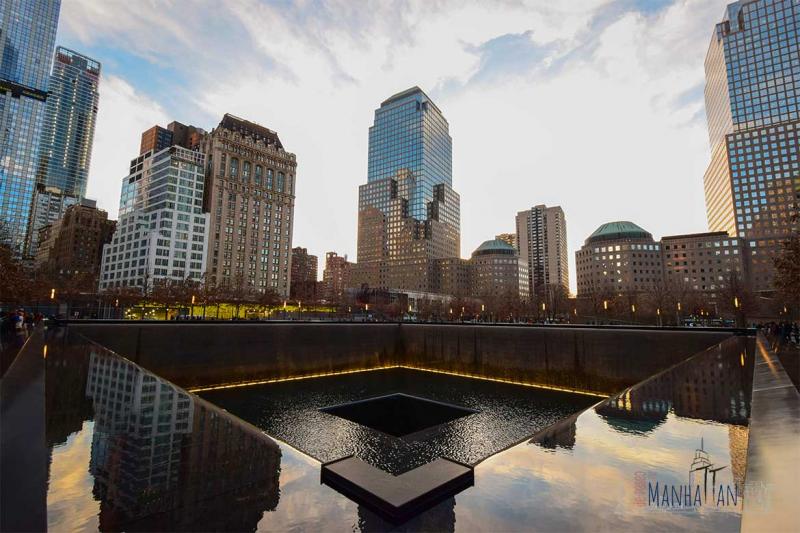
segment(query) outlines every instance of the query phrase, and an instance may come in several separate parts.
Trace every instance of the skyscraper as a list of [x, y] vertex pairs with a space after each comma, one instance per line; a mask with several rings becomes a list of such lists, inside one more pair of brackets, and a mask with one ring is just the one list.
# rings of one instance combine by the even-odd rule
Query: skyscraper
[[725, 231], [732, 237], [744, 237], [749, 251], [749, 269], [752, 284], [757, 291], [771, 291], [773, 274], [772, 259], [792, 227], [792, 215], [800, 197], [800, 126], [798, 106], [800, 71], [800, 5], [794, 0], [741, 0], [727, 6], [722, 22], [716, 25], [705, 61], [706, 80], [705, 95], [711, 157], [704, 179], [708, 223], [710, 231]]
[[111, 243], [104, 246], [99, 286], [101, 290], [123, 287], [137, 287], [146, 292], [152, 289], [154, 282], [162, 280], [186, 280], [201, 281], [205, 272], [209, 226], [209, 214], [203, 211], [203, 197], [205, 186], [205, 154], [178, 146], [171, 146], [157, 152], [149, 151], [132, 160], [129, 175], [123, 178], [119, 210], [119, 219]]
[[424, 291], [435, 291], [434, 271], [437, 259], [458, 257], [460, 250], [460, 198], [452, 188], [452, 141], [448, 132], [448, 123], [439, 109], [421, 89], [414, 87], [386, 99], [375, 112], [374, 123], [369, 132], [368, 182], [359, 187], [358, 263], [353, 277], [357, 285], [366, 284], [373, 288]]
[[564, 213], [560, 206], [550, 207], [543, 205], [537, 205], [528, 210], [518, 212], [516, 219], [517, 232], [516, 237], [517, 246], [520, 251], [520, 257], [527, 262], [530, 290], [532, 294], [540, 294], [546, 286], [561, 286], [568, 294], [569, 288], [568, 258], [566, 224]]
[[56, 50], [51, 77], [41, 140], [36, 184], [26, 245], [26, 255], [33, 257], [37, 251], [39, 229], [58, 220], [69, 206], [78, 203], [85, 195], [90, 163], [99, 98], [98, 90], [101, 67], [97, 61], [66, 48], [58, 46]]
[[36, 181], [36, 172], [39, 159], [39, 146], [48, 92], [48, 83], [61, 0], [4, 0], [0, 5], [0, 223], [7, 227], [14, 250], [21, 255], [23, 251]]
[[247, 288], [260, 292], [270, 289], [287, 298], [290, 290], [290, 270], [296, 166], [296, 156], [285, 150], [276, 132], [249, 121], [227, 114], [210, 134], [204, 135], [200, 148], [207, 155], [207, 174], [204, 204], [211, 217], [207, 269], [212, 283]]

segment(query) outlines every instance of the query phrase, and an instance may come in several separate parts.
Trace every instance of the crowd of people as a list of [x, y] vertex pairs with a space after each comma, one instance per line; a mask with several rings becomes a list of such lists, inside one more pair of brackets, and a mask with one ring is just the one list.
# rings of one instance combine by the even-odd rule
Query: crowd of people
[[796, 347], [800, 346], [800, 325], [796, 322], [771, 322], [759, 326], [773, 343], [773, 348], [776, 349], [787, 344], [793, 345]]

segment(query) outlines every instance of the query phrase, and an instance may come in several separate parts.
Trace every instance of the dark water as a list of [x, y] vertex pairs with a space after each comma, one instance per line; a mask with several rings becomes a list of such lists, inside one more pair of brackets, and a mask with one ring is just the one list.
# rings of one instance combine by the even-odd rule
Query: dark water
[[[431, 461], [440, 456], [469, 464], [473, 464], [598, 401], [596, 397], [406, 369], [388, 369], [360, 373], [205, 392], [200, 396], [323, 462], [353, 454], [386, 471], [398, 474]], [[435, 431], [427, 431], [418, 438], [398, 438], [322, 411], [321, 408], [393, 393], [402, 393], [465, 407], [479, 412], [443, 424]]]
[[[2, 421], [13, 420], [31, 437], [7, 442], [8, 431], [0, 432], [5, 469], [11, 462], [25, 466], [24, 475], [12, 478], [19, 500], [14, 509], [26, 518], [42, 515], [43, 522], [30, 530], [71, 531], [212, 531], [386, 531], [394, 527], [320, 482], [320, 463], [284, 444], [277, 444], [256, 429], [128, 361], [70, 335], [54, 334], [44, 341], [33, 339], [3, 381]], [[481, 462], [475, 469], [475, 485], [396, 528], [401, 531], [575, 531], [584, 530], [647, 531], [739, 531], [744, 503], [749, 497], [745, 476], [754, 356], [750, 340], [736, 336], [678, 366], [560, 422], [537, 435]], [[484, 425], [474, 424], [459, 450], [470, 449], [495, 430], [513, 434], [512, 424], [523, 419], [531, 403], [546, 405], [538, 390], [469, 380], [448, 389], [450, 377], [409, 372], [370, 376], [350, 391], [325, 379], [270, 386], [268, 397], [285, 398], [275, 392], [285, 386], [315, 383], [314, 393], [329, 405], [351, 396], [372, 394], [380, 382], [424, 391], [427, 396], [470, 407], [500, 403], [509, 420], [484, 416]], [[690, 509], [654, 507], [648, 500], [648, 483], [687, 484], [699, 448], [716, 467], [718, 486], [744, 485], [745, 497], [725, 505], [710, 504]], [[769, 493], [757, 494], [747, 506], [769, 503]], [[303, 425], [291, 424], [278, 406], [273, 414], [295, 430]], [[319, 435], [317, 446], [336, 441], [337, 435]], [[344, 425], [341, 437], [355, 433]], [[762, 530], [775, 530], [765, 521]], [[260, 416], [272, 416], [262, 407]]]

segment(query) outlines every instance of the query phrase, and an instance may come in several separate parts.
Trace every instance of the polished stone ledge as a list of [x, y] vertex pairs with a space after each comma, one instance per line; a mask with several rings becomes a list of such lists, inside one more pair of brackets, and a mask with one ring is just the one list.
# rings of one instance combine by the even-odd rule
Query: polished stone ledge
[[800, 395], [789, 378], [776, 354], [771, 350], [764, 336], [759, 333], [756, 343], [756, 353], [749, 433], [745, 494], [741, 532], [774, 531], [797, 531], [800, 526], [797, 508], [797, 481], [800, 474]]
[[355, 501], [368, 507], [375, 512], [394, 523], [403, 522], [449, 497], [474, 484], [474, 473], [473, 468], [448, 459], [440, 458], [398, 476], [394, 476], [369, 464], [354, 456], [349, 456], [323, 465], [321, 471], [322, 482]]

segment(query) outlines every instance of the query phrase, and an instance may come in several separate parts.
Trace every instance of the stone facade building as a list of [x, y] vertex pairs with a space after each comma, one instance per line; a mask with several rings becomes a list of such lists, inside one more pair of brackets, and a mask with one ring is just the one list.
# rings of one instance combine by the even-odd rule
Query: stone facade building
[[210, 230], [207, 269], [209, 281], [217, 285], [244, 286], [261, 293], [270, 288], [283, 297], [289, 297], [291, 252], [295, 193], [296, 155], [285, 151], [277, 133], [257, 124], [226, 114], [217, 127], [203, 138], [200, 148], [206, 155], [207, 175], [204, 202], [205, 210], [210, 213]]
[[517, 298], [522, 301], [528, 301], [529, 295], [527, 261], [520, 257], [518, 250], [507, 243], [498, 239], [485, 241], [474, 251], [470, 260], [472, 287], [472, 295], [483, 300], [508, 299]]
[[315, 301], [318, 297], [318, 259], [316, 255], [309, 254], [306, 248], [298, 247], [292, 248], [291, 273], [290, 296], [293, 300], [306, 301]]
[[663, 283], [661, 252], [661, 245], [654, 240], [651, 234], [631, 222], [619, 221], [603, 224], [585, 240], [584, 246], [576, 252], [577, 292], [579, 296], [651, 291]]
[[347, 261], [347, 256], [340, 256], [335, 252], [328, 252], [326, 255], [325, 268], [323, 272], [322, 291], [322, 298], [329, 303], [339, 303], [343, 302], [347, 288], [352, 286], [351, 279], [353, 264]]
[[110, 242], [116, 225], [115, 221], [109, 220], [106, 211], [96, 208], [96, 201], [83, 199], [79, 204], [67, 208], [63, 217], [52, 224], [44, 226], [40, 231], [36, 263], [37, 268], [60, 274], [89, 274], [94, 276], [99, 275], [103, 246]]
[[692, 289], [705, 292], [713, 297], [733, 284], [740, 285], [749, 284], [746, 249], [743, 239], [729, 237], [727, 232], [714, 232], [662, 237], [661, 241], [664, 276], [664, 280], [667, 285], [682, 285]]

